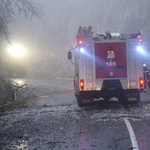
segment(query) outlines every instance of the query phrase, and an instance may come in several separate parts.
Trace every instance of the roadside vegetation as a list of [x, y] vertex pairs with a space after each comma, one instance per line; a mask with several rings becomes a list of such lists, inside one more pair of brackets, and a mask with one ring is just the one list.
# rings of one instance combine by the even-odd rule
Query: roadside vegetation
[[10, 79], [3, 77], [5, 76], [0, 76], [0, 114], [6, 111], [6, 110], [10, 110], [15, 108], [26, 107], [30, 105], [29, 102], [29, 101], [32, 97], [33, 96], [31, 90], [28, 89], [30, 88], [27, 88], [26, 84], [21, 85], [11, 82], [11, 80], [8, 80]]
[[8, 78], [8, 72], [6, 71], [5, 64], [6, 63], [4, 59], [5, 55], [5, 50], [1, 48], [2, 43], [5, 41], [7, 41], [11, 46], [11, 35], [9, 31], [9, 25], [12, 23], [16, 24], [16, 15], [23, 15], [25, 18], [30, 19], [34, 18], [35, 17], [40, 19], [43, 14], [43, 11], [40, 5], [37, 3], [32, 2], [29, 0], [23, 1], [25, 0], [0, 0], [0, 47], [0, 112], [2, 112], [6, 110], [18, 107], [23, 107], [28, 105], [28, 100], [30, 96], [29, 94], [30, 92], [27, 87], [26, 85], [16, 85], [15, 83], [11, 83], [11, 82]]

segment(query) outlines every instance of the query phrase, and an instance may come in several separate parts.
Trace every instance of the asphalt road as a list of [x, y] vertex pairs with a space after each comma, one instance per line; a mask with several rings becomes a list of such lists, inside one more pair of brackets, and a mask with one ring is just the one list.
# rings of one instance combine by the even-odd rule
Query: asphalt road
[[4, 115], [0, 117], [0, 149], [5, 150], [14, 149], [19, 150], [23, 149], [27, 150], [31, 149], [32, 150], [133, 150], [149, 150], [150, 144], [150, 96], [149, 92], [141, 94], [141, 103], [137, 105], [129, 106], [122, 106], [116, 99], [112, 99], [108, 104], [102, 101], [95, 101], [93, 105], [80, 108], [77, 104], [73, 91], [73, 81], [68, 79], [63, 80], [61, 79], [53, 79], [49, 80], [45, 79], [16, 79], [13, 81], [22, 82], [26, 82], [29, 88], [31, 86], [35, 96], [32, 100], [32, 106], [28, 108], [21, 109], [8, 112]]

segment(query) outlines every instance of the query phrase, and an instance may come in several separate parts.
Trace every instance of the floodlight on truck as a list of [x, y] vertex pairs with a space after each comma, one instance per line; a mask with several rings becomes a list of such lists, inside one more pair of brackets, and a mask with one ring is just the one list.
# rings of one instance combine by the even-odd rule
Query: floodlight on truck
[[84, 52], [84, 48], [82, 46], [80, 49], [80, 52]]
[[142, 47], [138, 45], [137, 48], [138, 51], [142, 51], [143, 50]]

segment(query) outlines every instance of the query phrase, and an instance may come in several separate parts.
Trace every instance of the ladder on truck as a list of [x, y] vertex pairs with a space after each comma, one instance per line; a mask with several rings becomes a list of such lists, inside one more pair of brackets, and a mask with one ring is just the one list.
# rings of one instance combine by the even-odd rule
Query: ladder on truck
[[86, 81], [87, 87], [86, 85], [87, 89], [88, 90], [93, 90], [93, 64], [92, 49], [92, 45], [87, 45], [86, 48], [87, 48], [86, 61]]
[[136, 54], [135, 43], [129, 43], [129, 87], [132, 88], [136, 88], [137, 86], [137, 71], [136, 68], [137, 70], [136, 61]]

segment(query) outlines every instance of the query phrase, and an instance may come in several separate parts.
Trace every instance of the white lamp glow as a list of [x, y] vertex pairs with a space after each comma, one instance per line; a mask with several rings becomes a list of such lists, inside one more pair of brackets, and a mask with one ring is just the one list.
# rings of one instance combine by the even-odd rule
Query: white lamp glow
[[8, 49], [10, 53], [11, 54], [17, 57], [19, 57], [23, 55], [24, 54], [24, 50], [23, 47], [19, 46], [10, 46], [12, 47], [8, 47], [10, 48]]

